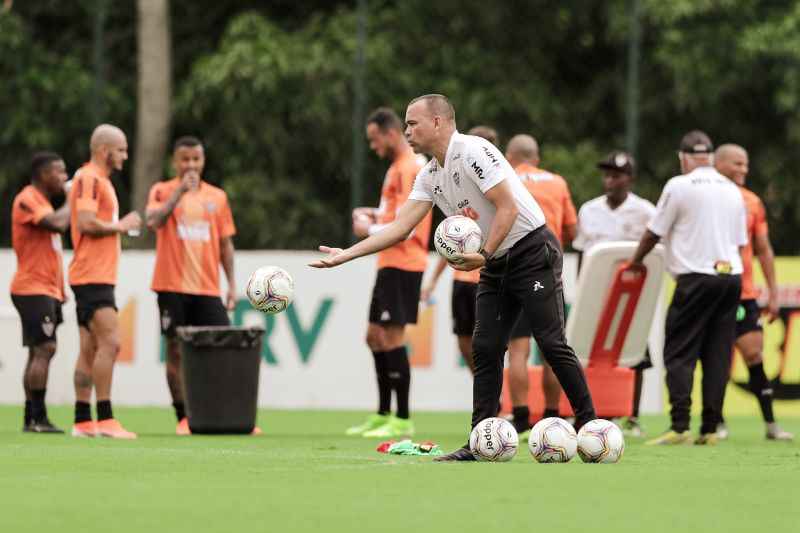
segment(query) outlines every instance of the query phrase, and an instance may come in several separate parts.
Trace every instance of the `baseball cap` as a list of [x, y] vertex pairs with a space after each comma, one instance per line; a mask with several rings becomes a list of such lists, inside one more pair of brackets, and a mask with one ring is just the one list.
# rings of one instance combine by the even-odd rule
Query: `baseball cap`
[[614, 170], [633, 176], [635, 172], [635, 163], [633, 157], [625, 151], [612, 151], [606, 158], [597, 164], [597, 168], [604, 170]]
[[699, 130], [693, 130], [686, 134], [681, 141], [679, 151], [684, 153], [693, 154], [697, 154], [712, 153], [714, 150], [713, 144], [709, 136], [705, 133]]

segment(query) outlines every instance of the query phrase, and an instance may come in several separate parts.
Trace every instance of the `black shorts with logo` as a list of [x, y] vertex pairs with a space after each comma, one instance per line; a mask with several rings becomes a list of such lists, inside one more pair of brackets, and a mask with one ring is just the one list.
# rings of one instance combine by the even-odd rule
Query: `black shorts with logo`
[[473, 332], [475, 323], [475, 318], [476, 296], [478, 284], [454, 280], [452, 290], [451, 305], [453, 324], [453, 333], [458, 336], [471, 336]]
[[736, 321], [736, 339], [748, 333], [756, 331], [763, 331], [761, 320], [761, 311], [755, 299], [749, 299], [740, 301], [740, 305], [744, 308], [745, 314], [742, 320]]
[[369, 311], [369, 323], [404, 325], [416, 323], [418, 313], [421, 284], [423, 273], [406, 271], [395, 268], [388, 267], [378, 270]]
[[171, 338], [175, 337], [177, 327], [184, 326], [230, 326], [230, 319], [226, 309], [219, 296], [196, 295], [173, 292], [157, 292], [161, 331], [166, 337]]
[[12, 301], [20, 316], [22, 325], [22, 334], [23, 346], [31, 347], [39, 345], [49, 341], [56, 341], [56, 328], [63, 322], [62, 309], [62, 302], [55, 298], [45, 295], [15, 295], [11, 294]]
[[84, 285], [72, 285], [71, 287], [76, 299], [76, 313], [79, 326], [89, 328], [89, 324], [95, 312], [100, 309], [109, 307], [117, 310], [114, 293], [115, 285], [105, 284], [86, 284]]

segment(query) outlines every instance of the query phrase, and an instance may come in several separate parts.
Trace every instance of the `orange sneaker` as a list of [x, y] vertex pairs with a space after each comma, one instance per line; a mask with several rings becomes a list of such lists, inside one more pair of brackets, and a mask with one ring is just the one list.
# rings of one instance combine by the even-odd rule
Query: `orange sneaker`
[[262, 434], [263, 433], [260, 427], [256, 426], [255, 426], [251, 433], [252, 436], [258, 436]]
[[178, 423], [176, 427], [176, 435], [182, 436], [186, 436], [191, 435], [191, 431], [188, 424], [188, 418], [184, 416]]
[[97, 429], [97, 436], [121, 439], [136, 439], [137, 435], [124, 429], [120, 423], [115, 419], [105, 419], [107, 420], [97, 421], [96, 425]]
[[88, 421], [80, 422], [73, 425], [71, 433], [73, 437], [94, 437], [97, 435], [97, 431], [95, 422], [91, 420]]

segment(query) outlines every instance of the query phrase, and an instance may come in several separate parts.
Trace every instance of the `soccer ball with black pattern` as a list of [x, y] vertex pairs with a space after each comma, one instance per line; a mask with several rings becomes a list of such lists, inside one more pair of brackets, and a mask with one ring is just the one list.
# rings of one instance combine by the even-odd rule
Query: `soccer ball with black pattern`
[[251, 304], [254, 308], [267, 314], [275, 314], [285, 311], [291, 303], [295, 286], [292, 277], [284, 270], [275, 266], [265, 266], [256, 270], [250, 277], [247, 284], [246, 293]]
[[585, 463], [617, 463], [623, 455], [625, 446], [623, 434], [619, 427], [612, 422], [602, 419], [595, 419], [585, 424], [578, 433], [578, 454]]
[[502, 418], [492, 417], [483, 420], [474, 427], [470, 435], [469, 445], [472, 453], [476, 460], [490, 462], [506, 462], [512, 460], [518, 450], [518, 433], [510, 422]]
[[540, 463], [568, 463], [577, 453], [577, 435], [572, 425], [559, 417], [550, 417], [541, 420], [534, 425], [530, 432], [528, 444], [529, 450], [533, 458]]
[[451, 262], [456, 254], [473, 253], [480, 251], [482, 241], [482, 233], [480, 228], [476, 222], [468, 217], [460, 215], [455, 215], [444, 219], [438, 226], [435, 232], [434, 239], [434, 246], [438, 253]]

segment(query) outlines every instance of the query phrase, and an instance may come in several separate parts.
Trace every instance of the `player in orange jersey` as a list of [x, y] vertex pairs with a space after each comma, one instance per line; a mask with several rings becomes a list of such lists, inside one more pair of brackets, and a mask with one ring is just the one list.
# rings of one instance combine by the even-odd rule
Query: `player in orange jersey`
[[[456, 336], [460, 353], [470, 372], [474, 372], [474, 362], [472, 356], [472, 338], [475, 322], [475, 311], [477, 288], [480, 275], [480, 269], [465, 271], [453, 269], [453, 280], [451, 298], [451, 308], [453, 324], [453, 332]], [[429, 280], [422, 288], [420, 298], [422, 302], [428, 302], [441, 275], [448, 263], [444, 257], [440, 257], [434, 270]], [[498, 136], [495, 129], [481, 124], [469, 130], [466, 134], [482, 137], [496, 146], [498, 141]], [[472, 211], [468, 210], [464, 213], [467, 217]]]
[[[509, 142], [506, 149], [506, 158], [516, 171], [518, 176], [544, 212], [546, 223], [562, 245], [571, 242], [575, 237], [577, 229], [577, 216], [566, 181], [560, 176], [539, 168], [539, 149], [537, 141], [531, 135], [517, 134]], [[531, 334], [529, 322], [525, 320], [518, 320], [512, 331], [508, 348], [509, 356], [509, 389], [512, 404], [513, 422], [519, 433], [530, 429], [530, 415], [528, 405], [528, 391], [529, 387], [527, 364], [530, 353], [530, 342]], [[542, 387], [545, 397], [545, 409], [542, 417], [558, 416], [558, 407], [561, 390], [558, 380], [549, 365], [543, 361]]]
[[[766, 438], [773, 440], [793, 440], [793, 435], [781, 429], [775, 421], [772, 405], [773, 401], [773, 388], [763, 369], [763, 331], [757, 298], [758, 294], [753, 282], [753, 254], [757, 255], [768, 287], [766, 314], [770, 323], [778, 317], [777, 285], [774, 264], [774, 256], [769, 237], [765, 210], [763, 204], [757, 195], [744, 187], [749, 169], [748, 154], [743, 147], [732, 144], [725, 144], [717, 148], [715, 155], [715, 168], [738, 185], [742, 193], [747, 213], [747, 222], [748, 244], [742, 250], [743, 273], [740, 311], [737, 315], [736, 340], [735, 346], [741, 354], [748, 368], [750, 390], [758, 399], [766, 427]], [[718, 427], [718, 437], [727, 438], [728, 431], [723, 420]]]
[[[135, 211], [118, 220], [118, 200], [110, 177], [112, 172], [121, 170], [128, 156], [127, 138], [121, 129], [104, 123], [95, 129], [90, 140], [91, 159], [76, 173], [69, 193], [71, 235], [74, 248], [74, 255], [69, 267], [69, 282], [75, 296], [80, 338], [80, 349], [74, 376], [76, 394], [75, 419], [72, 434], [77, 437], [101, 436], [125, 439], [136, 439], [136, 434], [128, 431], [114, 418], [110, 399], [114, 364], [120, 347], [119, 325], [114, 293], [117, 278], [120, 253], [120, 234], [139, 229], [142, 220]], [[90, 403], [93, 388], [96, 396], [97, 422], [92, 421]]]
[[[416, 323], [418, 310], [421, 279], [426, 268], [431, 219], [429, 213], [416, 228], [410, 237], [378, 254], [378, 271], [371, 301], [366, 341], [374, 357], [379, 396], [378, 411], [363, 423], [346, 430], [347, 435], [362, 435], [366, 437], [387, 438], [413, 435], [414, 427], [409, 417], [410, 368], [405, 341], [405, 325]], [[360, 207], [353, 211], [353, 230], [356, 237], [363, 238], [378, 232], [395, 220], [397, 211], [406, 201], [422, 164], [403, 136], [403, 123], [393, 110], [379, 107], [367, 118], [366, 133], [371, 149], [381, 158], [390, 159], [392, 163], [385, 176], [379, 208]], [[396, 416], [391, 416], [391, 400], [393, 390], [397, 404]]]
[[[151, 289], [156, 292], [159, 306], [161, 330], [167, 341], [166, 376], [178, 422], [176, 433], [183, 436], [190, 433], [185, 410], [180, 368], [181, 363], [179, 341], [176, 335], [176, 328], [182, 326], [226, 326], [230, 324], [227, 311], [234, 308], [236, 301], [234, 270], [234, 248], [232, 238], [236, 231], [226, 192], [202, 180], [205, 159], [204, 148], [200, 140], [186, 135], [176, 140], [173, 150], [173, 165], [177, 176], [167, 181], [157, 183], [151, 187], [146, 213], [147, 227], [157, 234], [156, 260]], [[220, 297], [219, 271], [221, 265], [225, 273], [228, 287], [224, 305]]]
[[21, 318], [23, 346], [28, 346], [29, 354], [23, 378], [25, 405], [23, 431], [39, 433], [64, 433], [49, 421], [45, 403], [46, 389], [50, 362], [56, 351], [56, 329], [62, 321], [62, 306], [64, 299], [64, 281], [62, 259], [61, 234], [67, 229], [69, 222], [69, 207], [67, 203], [57, 210], [52, 209], [51, 199], [64, 193], [64, 186], [67, 177], [65, 163], [59, 155], [49, 152], [41, 152], [33, 155], [31, 181], [15, 198], [12, 205], [12, 245], [17, 257], [17, 269], [10, 287], [12, 301]]

